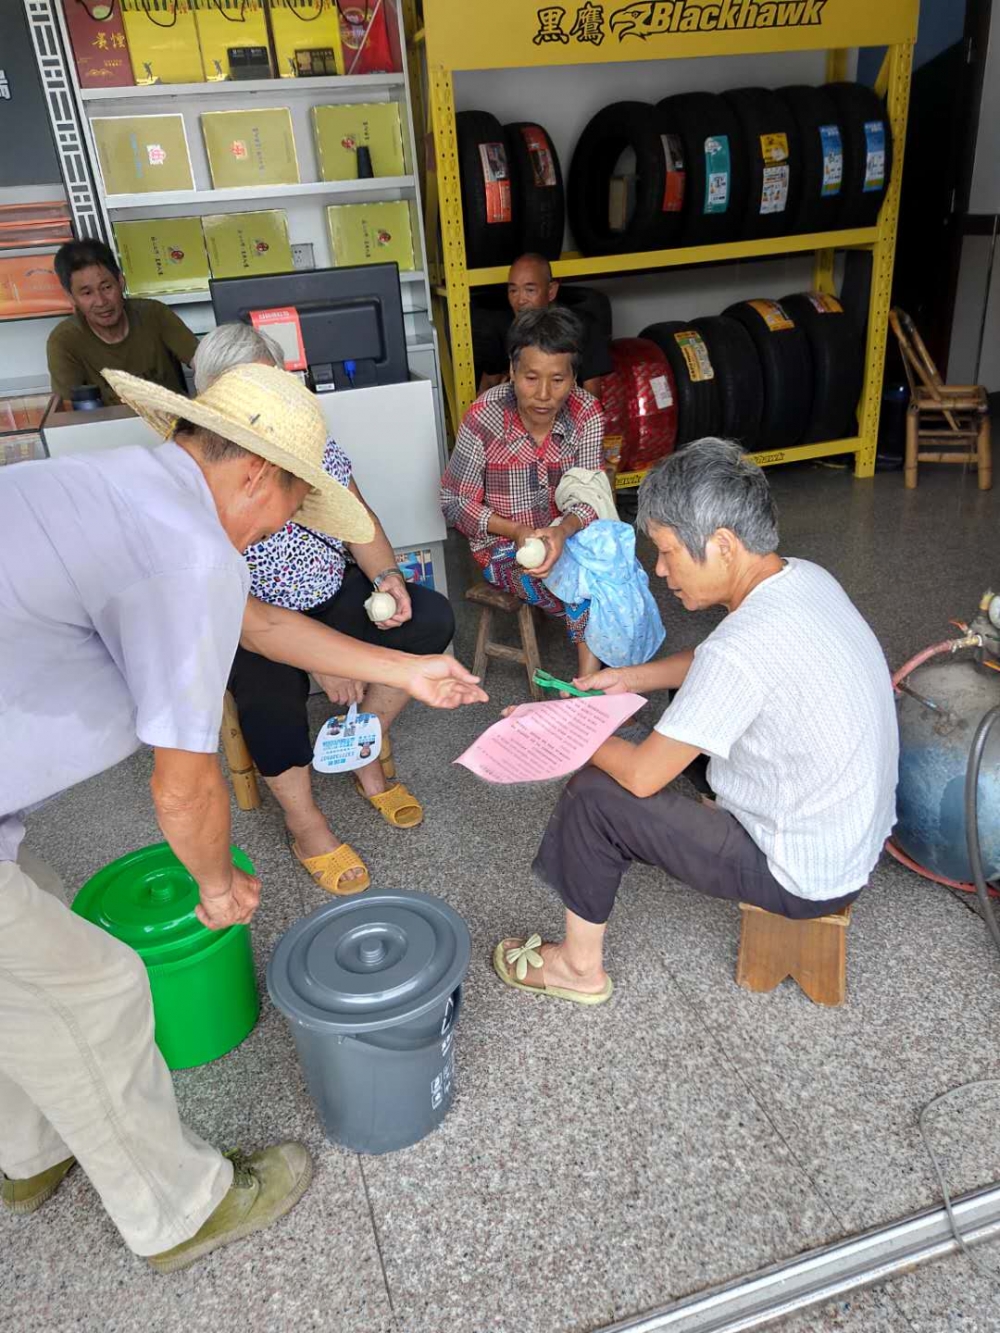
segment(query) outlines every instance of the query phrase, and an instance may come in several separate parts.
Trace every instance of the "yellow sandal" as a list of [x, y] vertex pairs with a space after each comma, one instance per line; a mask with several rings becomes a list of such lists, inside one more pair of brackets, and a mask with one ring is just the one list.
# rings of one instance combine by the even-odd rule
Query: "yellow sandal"
[[392, 782], [397, 776], [397, 772], [393, 757], [391, 739], [387, 736], [383, 736], [379, 757], [385, 778], [388, 782]]
[[[402, 783], [397, 782], [384, 792], [369, 796], [363, 789], [359, 781], [355, 775], [355, 785], [358, 790], [392, 827], [404, 829], [416, 827], [422, 822], [424, 815], [423, 808], [419, 802]], [[414, 813], [406, 816], [407, 810]]]
[[[365, 891], [371, 886], [371, 878], [367, 868], [354, 849], [347, 844], [342, 844], [333, 851], [314, 857], [302, 857], [292, 841], [290, 845], [292, 853], [318, 886], [334, 896], [351, 896]], [[348, 872], [357, 869], [365, 871], [362, 876], [349, 880], [341, 887], [344, 875]]]

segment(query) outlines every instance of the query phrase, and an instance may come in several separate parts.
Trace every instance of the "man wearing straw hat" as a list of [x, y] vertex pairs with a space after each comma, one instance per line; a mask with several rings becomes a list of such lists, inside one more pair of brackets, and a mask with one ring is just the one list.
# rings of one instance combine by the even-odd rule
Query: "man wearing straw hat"
[[154, 747], [153, 800], [161, 831], [199, 885], [198, 917], [212, 929], [249, 921], [259, 900], [260, 882], [231, 865], [229, 794], [216, 757], [223, 698], [236, 644], [303, 669], [392, 684], [431, 706], [449, 708], [486, 699], [473, 678], [451, 657], [416, 657], [357, 642], [297, 613], [248, 600], [249, 573], [241, 552], [296, 515], [312, 529], [349, 541], [370, 541], [372, 524], [363, 506], [321, 467], [327, 432], [316, 402], [292, 375], [252, 364], [228, 371], [195, 401], [122, 372], [105, 372], [117, 393], [170, 441], [152, 450], [136, 447], [9, 467], [0, 474], [0, 1157], [2, 1202], [16, 1213], [31, 1213], [49, 1198], [78, 1159], [130, 1249], [170, 1272], [285, 1215], [304, 1193], [313, 1170], [306, 1148], [290, 1142], [229, 1160], [180, 1123], [168, 1070], [154, 1043], [148, 981], [139, 955], [65, 908], [57, 876], [22, 845], [24, 811], [119, 762], [144, 742]]

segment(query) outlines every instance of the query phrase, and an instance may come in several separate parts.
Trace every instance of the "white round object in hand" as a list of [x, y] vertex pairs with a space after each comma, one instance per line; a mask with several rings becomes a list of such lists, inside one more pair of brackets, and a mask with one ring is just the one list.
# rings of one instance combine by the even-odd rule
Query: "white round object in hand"
[[374, 591], [364, 603], [365, 609], [371, 621], [379, 623], [389, 619], [395, 614], [397, 609], [394, 597], [388, 592]]
[[518, 564], [527, 569], [533, 569], [544, 563], [547, 553], [547, 548], [545, 543], [541, 538], [529, 537], [516, 552], [516, 560]]

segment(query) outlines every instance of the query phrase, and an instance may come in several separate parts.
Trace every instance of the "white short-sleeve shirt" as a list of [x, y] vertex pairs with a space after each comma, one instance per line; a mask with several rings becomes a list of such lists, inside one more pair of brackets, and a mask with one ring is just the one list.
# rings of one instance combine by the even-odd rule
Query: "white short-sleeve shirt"
[[0, 468], [0, 860], [13, 860], [23, 832], [19, 813], [116, 763], [144, 744], [206, 753], [217, 750], [224, 694], [240, 632], [250, 581], [246, 561], [226, 537], [201, 469], [181, 447], [169, 442], [153, 450], [135, 447]]
[[898, 756], [898, 732], [889, 670], [876, 637], [835, 579], [821, 567], [804, 560], [790, 558], [780, 572], [763, 581], [697, 648], [687, 677], [655, 728], [661, 734], [699, 748], [711, 757], [708, 775], [719, 805], [734, 815], [766, 855], [772, 874], [786, 890], [808, 900], [834, 899], [864, 886], [894, 822]]

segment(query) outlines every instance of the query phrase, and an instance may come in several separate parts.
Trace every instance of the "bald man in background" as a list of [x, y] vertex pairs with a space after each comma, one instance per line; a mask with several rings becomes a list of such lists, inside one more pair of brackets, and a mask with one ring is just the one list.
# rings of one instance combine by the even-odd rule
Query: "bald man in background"
[[583, 321], [586, 337], [577, 381], [590, 393], [599, 397], [599, 379], [613, 370], [609, 347], [610, 329], [610, 312], [606, 331], [590, 306], [596, 304], [607, 305], [606, 298], [589, 288], [566, 288], [560, 297], [560, 283], [553, 277], [549, 260], [538, 254], [528, 253], [515, 260], [509, 271], [507, 283], [507, 299], [512, 315], [486, 307], [472, 307], [472, 328], [475, 366], [479, 375], [478, 394], [510, 377], [505, 347], [506, 335], [513, 318], [527, 310], [542, 309], [556, 303], [566, 306]]

